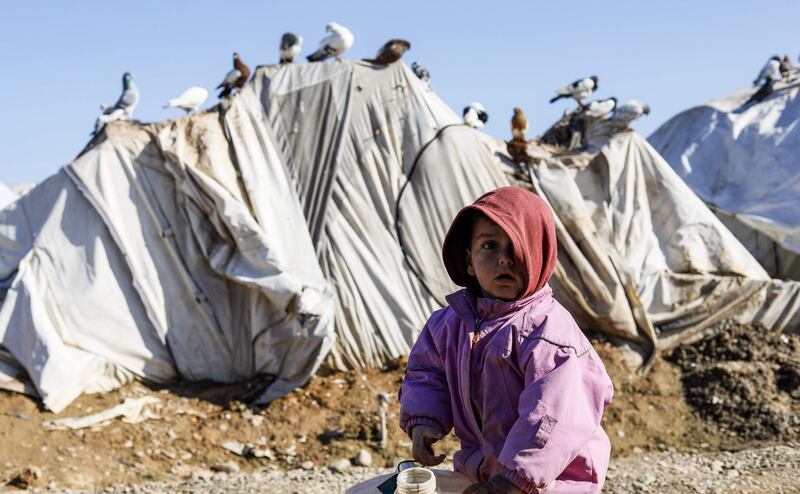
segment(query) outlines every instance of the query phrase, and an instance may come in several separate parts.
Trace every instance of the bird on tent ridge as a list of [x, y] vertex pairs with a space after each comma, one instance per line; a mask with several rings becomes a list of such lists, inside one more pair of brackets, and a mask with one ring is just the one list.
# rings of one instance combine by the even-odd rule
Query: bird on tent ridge
[[207, 99], [209, 94], [207, 90], [201, 86], [192, 86], [184, 91], [181, 95], [168, 101], [164, 108], [176, 108], [183, 109], [188, 114], [197, 110]]
[[124, 119], [131, 119], [134, 111], [140, 100], [140, 94], [137, 85], [136, 85], [130, 72], [125, 72], [123, 76], [123, 91], [116, 103], [112, 106], [101, 105], [101, 114], [96, 120], [93, 134], [98, 133], [104, 125], [112, 121]]
[[584, 116], [590, 118], [596, 119], [608, 116], [611, 112], [615, 110], [617, 103], [617, 99], [614, 97], [589, 102], [584, 108]]
[[332, 56], [339, 60], [342, 54], [352, 46], [354, 41], [354, 36], [347, 28], [335, 22], [331, 22], [326, 25], [326, 30], [329, 34], [324, 37], [320, 42], [319, 48], [313, 53], [306, 57], [309, 62], [315, 62], [322, 61]]
[[630, 100], [622, 105], [616, 107], [611, 118], [615, 121], [623, 124], [627, 126], [634, 120], [644, 115], [649, 115], [650, 111], [650, 106], [635, 99], [634, 100]]
[[294, 57], [302, 50], [303, 37], [290, 32], [282, 34], [280, 45], [280, 63], [282, 64], [293, 63]]
[[249, 77], [250, 73], [250, 69], [240, 58], [239, 54], [236, 52], [233, 53], [233, 68], [226, 75], [224, 79], [215, 89], [223, 88], [223, 89], [218, 96], [220, 99], [229, 96], [234, 89], [239, 89], [245, 84]]
[[550, 104], [560, 99], [570, 97], [574, 99], [578, 102], [579, 106], [583, 106], [582, 101], [590, 96], [590, 95], [598, 89], [598, 77], [595, 75], [574, 81], [573, 83], [563, 87], [556, 91], [556, 96], [549, 100]]
[[385, 43], [379, 51], [375, 59], [365, 59], [365, 61], [380, 65], [388, 65], [398, 61], [411, 46], [410, 42], [402, 39], [391, 39]]
[[513, 108], [513, 115], [511, 121], [512, 134], [513, 140], [524, 142], [527, 142], [526, 135], [528, 127], [528, 121], [523, 111], [518, 107]]
[[429, 71], [423, 67], [415, 61], [410, 65], [412, 70], [417, 77], [424, 82], [429, 82], [431, 77]]
[[482, 104], [478, 102], [472, 102], [465, 107], [462, 112], [463, 119], [463, 123], [473, 128], [481, 128], [488, 120], [488, 114]]
[[777, 55], [773, 55], [766, 63], [759, 73], [757, 78], [753, 81], [753, 85], [756, 86], [763, 82], [775, 82], [781, 79], [781, 70], [780, 72], [781, 58]]

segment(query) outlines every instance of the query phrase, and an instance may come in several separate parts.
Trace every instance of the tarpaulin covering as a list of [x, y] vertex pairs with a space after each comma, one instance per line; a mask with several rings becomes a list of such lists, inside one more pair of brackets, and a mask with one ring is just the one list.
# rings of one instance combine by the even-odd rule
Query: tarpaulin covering
[[775, 83], [773, 94], [761, 102], [744, 105], [755, 89], [743, 91], [693, 107], [675, 116], [664, 124], [649, 138], [650, 142], [697, 194], [712, 206], [723, 220], [773, 276], [800, 280], [800, 124], [800, 81]]
[[[267, 402], [304, 383], [323, 361], [335, 368], [375, 367], [408, 352], [427, 317], [453, 289], [440, 260], [440, 244], [454, 213], [483, 193], [513, 181], [504, 144], [461, 124], [460, 118], [402, 63], [379, 67], [365, 62], [331, 62], [260, 67], [240, 93], [211, 111], [157, 124], [111, 122], [80, 157], [0, 213], [0, 280], [8, 280], [0, 297], [0, 385], [27, 377], [48, 408], [59, 411], [81, 392], [108, 390], [134, 378], [163, 383], [178, 378], [236, 383], [264, 373], [276, 379], [260, 399]], [[648, 354], [698, 334], [722, 317], [762, 323], [770, 329], [783, 329], [797, 314], [797, 285], [775, 282], [642, 138], [632, 133], [616, 134], [599, 153], [565, 157], [540, 149], [528, 181], [520, 182], [549, 200], [559, 220], [560, 262], [553, 284], [561, 301], [574, 310], [583, 326], [624, 338]]]

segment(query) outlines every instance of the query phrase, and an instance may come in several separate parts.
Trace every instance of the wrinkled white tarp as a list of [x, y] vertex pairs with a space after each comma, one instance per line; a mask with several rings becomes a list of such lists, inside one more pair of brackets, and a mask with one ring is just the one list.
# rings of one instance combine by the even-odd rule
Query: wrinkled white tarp
[[138, 398], [126, 398], [123, 403], [94, 414], [77, 417], [66, 417], [42, 422], [42, 427], [47, 430], [77, 430], [90, 427], [103, 427], [109, 424], [111, 420], [121, 416], [123, 422], [131, 424], [140, 423], [147, 420], [160, 418], [156, 413], [150, 410], [151, 407], [160, 403], [159, 399], [153, 396], [146, 396]]
[[[305, 382], [327, 355], [331, 366], [343, 368], [373, 367], [407, 353], [430, 312], [454, 289], [439, 259], [442, 239], [454, 214], [481, 194], [510, 182], [504, 145], [468, 127], [402, 63], [377, 68], [366, 62], [333, 62], [260, 67], [251, 82], [224, 107], [162, 124], [112, 123], [78, 159], [0, 213], [0, 279], [12, 280], [0, 296], [0, 341], [11, 359], [0, 359], [0, 375], [19, 377], [20, 365], [50, 409], [59, 410], [80, 393], [110, 389], [136, 377], [161, 383], [176, 378], [237, 382], [264, 373], [278, 378], [261, 399], [266, 402]], [[671, 346], [702, 331], [722, 317], [764, 324], [779, 331], [797, 316], [797, 285], [775, 283], [642, 138], [628, 132], [612, 139], [599, 155], [560, 157], [537, 150], [544, 162], [533, 166], [531, 187], [553, 204], [559, 222], [560, 262], [553, 284], [562, 302], [574, 310], [582, 325], [629, 340], [645, 351]]]
[[773, 276], [800, 280], [800, 81], [776, 84], [774, 93], [761, 103], [742, 106], [756, 88], [704, 103], [678, 114], [663, 125], [649, 138], [650, 142], [697, 194], [719, 211], [721, 217]]
[[560, 301], [583, 319], [583, 326], [599, 327], [608, 334], [620, 336], [648, 348], [667, 349], [697, 336], [721, 319], [734, 319], [743, 324], [760, 324], [771, 330], [796, 329], [800, 319], [800, 283], [772, 281], [761, 266], [642, 137], [630, 131], [614, 135], [595, 155], [552, 156], [531, 167], [535, 190], [549, 201], [556, 213], [559, 237], [559, 263], [554, 284]]

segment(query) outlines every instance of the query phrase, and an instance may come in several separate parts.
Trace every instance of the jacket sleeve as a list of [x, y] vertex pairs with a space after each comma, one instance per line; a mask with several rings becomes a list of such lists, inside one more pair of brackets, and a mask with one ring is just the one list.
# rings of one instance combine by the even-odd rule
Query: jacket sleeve
[[429, 426], [439, 430], [443, 436], [448, 434], [453, 426], [451, 399], [443, 363], [443, 359], [438, 350], [431, 331], [431, 321], [429, 321], [419, 336], [410, 353], [406, 373], [399, 392], [400, 410], [400, 426], [410, 437], [412, 428], [416, 425], [420, 424]]
[[525, 386], [519, 400], [518, 418], [510, 430], [499, 457], [502, 468], [502, 474], [526, 492], [535, 492], [553, 482], [577, 456], [582, 447], [597, 433], [605, 406], [610, 403], [613, 392], [613, 386], [600, 359], [590, 347], [580, 356], [573, 347], [563, 347], [540, 340], [528, 352], [525, 373]]

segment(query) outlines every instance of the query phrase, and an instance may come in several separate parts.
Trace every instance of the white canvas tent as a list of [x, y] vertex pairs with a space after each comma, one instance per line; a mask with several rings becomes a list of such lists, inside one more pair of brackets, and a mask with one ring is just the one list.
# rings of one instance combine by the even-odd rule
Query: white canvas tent
[[[439, 257], [441, 241], [456, 211], [483, 193], [511, 181], [503, 143], [460, 124], [460, 119], [402, 63], [380, 68], [360, 61], [259, 67], [252, 81], [224, 107], [163, 124], [112, 123], [76, 160], [0, 214], [0, 275], [8, 289], [0, 295], [0, 335], [6, 358], [0, 360], [0, 382], [12, 388], [27, 376], [47, 407], [58, 411], [80, 393], [109, 389], [135, 378], [163, 382], [176, 378], [237, 382], [263, 373], [277, 378], [262, 397], [265, 402], [304, 382], [322, 362], [341, 368], [371, 367], [407, 353], [427, 316], [452, 289]], [[721, 318], [733, 318], [779, 330], [797, 325], [798, 285], [773, 281], [641, 137], [629, 132], [612, 137], [599, 154], [558, 156], [532, 145], [541, 162], [530, 167], [530, 180], [518, 183], [539, 193], [554, 206], [559, 222], [559, 268], [553, 281], [560, 300], [572, 309], [584, 325], [629, 341], [646, 355], [700, 334]]]
[[755, 89], [746, 90], [693, 107], [673, 117], [650, 136], [649, 141], [701, 198], [712, 206], [720, 217], [743, 242], [773, 276], [800, 280], [800, 125], [800, 79], [787, 83], [777, 83], [773, 94], [760, 103], [744, 105]]
[[9, 204], [13, 202], [18, 198], [18, 194], [12, 189], [5, 185], [4, 183], [0, 182], [0, 209], [4, 208]]

